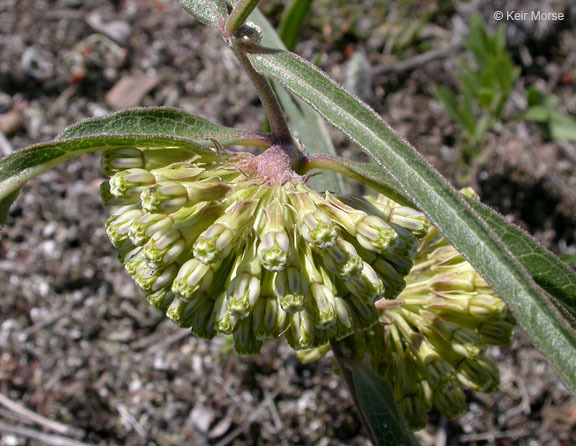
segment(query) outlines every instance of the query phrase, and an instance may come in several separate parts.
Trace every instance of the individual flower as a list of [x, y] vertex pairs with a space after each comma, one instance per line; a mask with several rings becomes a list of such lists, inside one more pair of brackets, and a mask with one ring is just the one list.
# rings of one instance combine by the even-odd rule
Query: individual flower
[[410, 270], [420, 237], [427, 233], [428, 222], [421, 212], [386, 201], [314, 192], [306, 184], [306, 179], [292, 171], [280, 147], [273, 146], [259, 156], [202, 150], [162, 149], [117, 149], [106, 152], [102, 159], [102, 171], [111, 177], [101, 186], [104, 203], [116, 206], [106, 225], [108, 235], [119, 251], [119, 258], [153, 305], [165, 312], [170, 319], [201, 337], [210, 338], [217, 334], [232, 334], [237, 352], [248, 354], [258, 353], [263, 342], [284, 336], [294, 349], [307, 349], [323, 345], [331, 338], [340, 339], [372, 326], [379, 317], [374, 303], [383, 297], [394, 299], [405, 286], [404, 277]]
[[[466, 409], [465, 389], [490, 393], [499, 385], [499, 371], [485, 351], [488, 345], [508, 345], [511, 341], [515, 323], [505, 304], [473, 268], [432, 226], [422, 242], [410, 273], [405, 279], [407, 285], [397, 297], [391, 300], [384, 298], [376, 302], [379, 323], [362, 332], [356, 332], [354, 340], [359, 353], [367, 357], [372, 368], [390, 383], [397, 403], [410, 425], [416, 430], [425, 427], [428, 412], [434, 407], [448, 418], [456, 417]], [[326, 347], [298, 353], [303, 361], [316, 360], [326, 352]], [[394, 209], [394, 204], [380, 196], [378, 200]]]

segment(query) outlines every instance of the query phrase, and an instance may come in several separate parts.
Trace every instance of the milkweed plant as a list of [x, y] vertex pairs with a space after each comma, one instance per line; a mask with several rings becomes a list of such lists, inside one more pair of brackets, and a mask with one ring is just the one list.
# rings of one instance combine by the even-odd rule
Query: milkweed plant
[[[569, 389], [576, 390], [576, 339], [573, 328], [576, 311], [576, 277], [569, 267], [482, 203], [471, 189], [456, 191], [408, 143], [397, 136], [375, 112], [304, 59], [284, 49], [281, 40], [256, 8], [258, 0], [241, 0], [229, 6], [221, 0], [179, 0], [186, 11], [205, 24], [218, 29], [258, 93], [270, 125], [270, 133], [227, 128], [172, 108], [132, 109], [73, 125], [49, 142], [25, 148], [0, 160], [0, 215], [4, 223], [9, 209], [25, 182], [56, 165], [84, 153], [102, 151], [101, 168], [106, 179], [101, 188], [101, 199], [111, 210], [105, 228], [121, 262], [151, 304], [176, 323], [202, 338], [231, 334], [237, 353], [257, 355], [264, 343], [286, 340], [304, 362], [316, 361], [332, 350], [357, 408], [368, 437], [375, 444], [417, 444], [412, 432], [425, 426], [428, 412], [435, 409], [450, 419], [466, 411], [466, 391], [491, 392], [499, 387], [498, 367], [486, 353], [487, 345], [510, 345], [516, 322], [520, 323]], [[351, 138], [372, 160], [367, 164], [334, 156], [323, 118]], [[343, 178], [364, 184], [370, 192], [362, 196], [348, 193]]]

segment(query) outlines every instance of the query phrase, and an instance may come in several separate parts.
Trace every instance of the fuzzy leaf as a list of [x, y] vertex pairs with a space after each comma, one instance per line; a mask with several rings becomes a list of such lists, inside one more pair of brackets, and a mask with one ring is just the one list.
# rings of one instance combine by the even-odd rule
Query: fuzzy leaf
[[390, 385], [382, 378], [359, 363], [350, 368], [361, 411], [367, 420], [372, 432], [371, 437], [376, 439], [377, 445], [389, 445], [408, 446], [419, 445], [407, 423], [402, 416], [394, 398]]
[[405, 141], [396, 135], [384, 121], [368, 106], [344, 90], [315, 67], [303, 59], [291, 53], [264, 49], [259, 49], [249, 56], [254, 66], [260, 73], [276, 79], [291, 91], [309, 103], [330, 122], [359, 144], [398, 185], [401, 191], [417, 205], [509, 305], [518, 321], [550, 362], [563, 381], [572, 391], [576, 391], [576, 337], [569, 321], [558, 310], [546, 292], [536, 284], [529, 273], [512, 254], [509, 249], [460, 194]]
[[90, 119], [72, 126], [65, 130], [52, 141], [31, 146], [15, 152], [0, 160], [0, 215], [5, 215], [9, 206], [16, 197], [14, 194], [29, 180], [51, 168], [59, 164], [82, 154], [97, 151], [125, 147], [168, 148], [172, 147], [201, 149], [211, 147], [212, 143], [206, 138], [214, 138], [224, 146], [236, 144], [266, 146], [265, 137], [261, 135], [216, 125], [206, 120], [175, 109], [164, 108], [136, 109], [124, 111], [100, 118]]
[[225, 2], [222, 0], [179, 0], [180, 4], [192, 15], [205, 24], [212, 26], [220, 26], [222, 29], [227, 18], [227, 8]]

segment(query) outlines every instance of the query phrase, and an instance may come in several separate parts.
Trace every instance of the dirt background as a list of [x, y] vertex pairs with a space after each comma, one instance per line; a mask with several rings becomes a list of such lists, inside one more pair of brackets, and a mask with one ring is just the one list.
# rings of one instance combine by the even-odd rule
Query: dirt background
[[[286, 345], [269, 345], [259, 357], [237, 357], [225, 339], [203, 341], [174, 326], [148, 304], [119, 264], [103, 229], [107, 211], [97, 197], [101, 177], [97, 154], [74, 160], [41, 176], [25, 187], [0, 236], [0, 394], [0, 445], [74, 444], [40, 435], [58, 435], [77, 442], [102, 445], [368, 445], [342, 380], [334, 373], [332, 357], [313, 365], [301, 365]], [[568, 143], [551, 142], [537, 124], [511, 119], [525, 107], [526, 90], [531, 84], [561, 97], [564, 112], [576, 112], [576, 10], [569, 0], [550, 2], [522, 2], [522, 10], [547, 8], [568, 14], [562, 22], [511, 23], [508, 30], [509, 46], [523, 72], [501, 122], [489, 135], [482, 151], [482, 160], [467, 170], [458, 165], [460, 133], [431, 94], [434, 84], [452, 86], [462, 50], [446, 50], [465, 36], [470, 13], [479, 10], [490, 20], [495, 10], [514, 9], [512, 0], [475, 2], [366, 0], [359, 2], [316, 0], [296, 52], [311, 60], [322, 53], [321, 67], [338, 80], [345, 83], [348, 59], [357, 51], [365, 54], [373, 70], [367, 101], [457, 186], [473, 184], [485, 201], [528, 230], [552, 251], [565, 256], [576, 254], [576, 148]], [[148, 92], [140, 91], [146, 82], [138, 82], [139, 106], [175, 106], [223, 124], [258, 130], [262, 114], [258, 100], [215, 30], [200, 25], [183, 12], [175, 0], [0, 0], [0, 126], [13, 149], [49, 139], [79, 119], [107, 114], [125, 95], [106, 96], [121, 78], [141, 74], [157, 85]], [[433, 413], [427, 429], [419, 434], [424, 444], [576, 445], [576, 402], [521, 331], [511, 349], [493, 349], [503, 377], [500, 390], [490, 395], [469, 394], [469, 412], [450, 422]], [[8, 408], [6, 398], [72, 428], [49, 429]], [[445, 51], [444, 58], [403, 70], [401, 62], [434, 50]], [[340, 154], [362, 160], [360, 151], [334, 130], [333, 137]], [[417, 38], [400, 45], [398, 35], [405, 25], [421, 20], [424, 24]], [[287, 2], [268, 0], [262, 6], [276, 24]], [[117, 40], [113, 43], [93, 34], [106, 35]]]

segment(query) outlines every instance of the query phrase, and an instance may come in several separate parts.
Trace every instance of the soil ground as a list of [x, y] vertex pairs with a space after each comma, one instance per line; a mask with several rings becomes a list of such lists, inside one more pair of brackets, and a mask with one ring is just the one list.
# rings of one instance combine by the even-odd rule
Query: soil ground
[[[225, 340], [202, 341], [175, 326], [147, 303], [119, 263], [103, 229], [107, 213], [98, 196], [100, 176], [98, 154], [81, 157], [42, 175], [25, 187], [0, 236], [0, 394], [50, 419], [76, 428], [63, 435], [93, 445], [289, 445], [367, 445], [351, 401], [330, 356], [316, 364], [302, 365], [285, 344], [267, 346], [259, 357], [238, 357]], [[316, 1], [296, 51], [310, 60], [323, 53], [321, 67], [338, 80], [345, 83], [347, 62], [355, 51], [365, 54], [374, 71], [366, 100], [457, 186], [474, 185], [484, 201], [530, 232], [549, 249], [561, 255], [576, 254], [576, 151], [571, 144], [551, 141], [538, 125], [512, 118], [525, 107], [526, 90], [531, 84], [561, 97], [564, 112], [576, 112], [576, 12], [569, 1], [524, 2], [523, 9], [549, 7], [566, 12], [567, 18], [559, 24], [529, 24], [520, 30], [509, 28], [509, 47], [523, 71], [501, 122], [488, 136], [477, 161], [469, 169], [459, 163], [460, 132], [433, 97], [433, 85], [455, 86], [454, 76], [463, 53], [460, 49], [414, 69], [390, 72], [385, 69], [424, 52], [443, 49], [464, 35], [471, 11], [480, 10], [488, 18], [497, 9], [512, 8], [512, 2], [487, 1], [474, 3], [365, 1], [357, 3]], [[201, 25], [185, 13], [175, 0], [1, 0], [0, 5], [0, 121], [14, 149], [50, 139], [67, 126], [79, 120], [112, 112], [105, 96], [122, 77], [140, 73], [160, 81], [138, 105], [177, 107], [225, 125], [258, 130], [262, 114], [258, 100], [216, 31]], [[576, 445], [576, 401], [521, 330], [511, 348], [491, 351], [500, 366], [502, 385], [491, 395], [469, 394], [469, 412], [450, 422], [433, 413], [426, 429], [419, 434], [424, 444]], [[56, 444], [8, 432], [5, 426], [42, 432], [42, 427], [0, 404], [0, 446]], [[389, 43], [405, 23], [423, 22], [419, 36], [403, 45]], [[340, 155], [363, 160], [360, 150], [334, 130], [332, 135]], [[263, 8], [276, 24], [286, 3], [265, 0]]]

